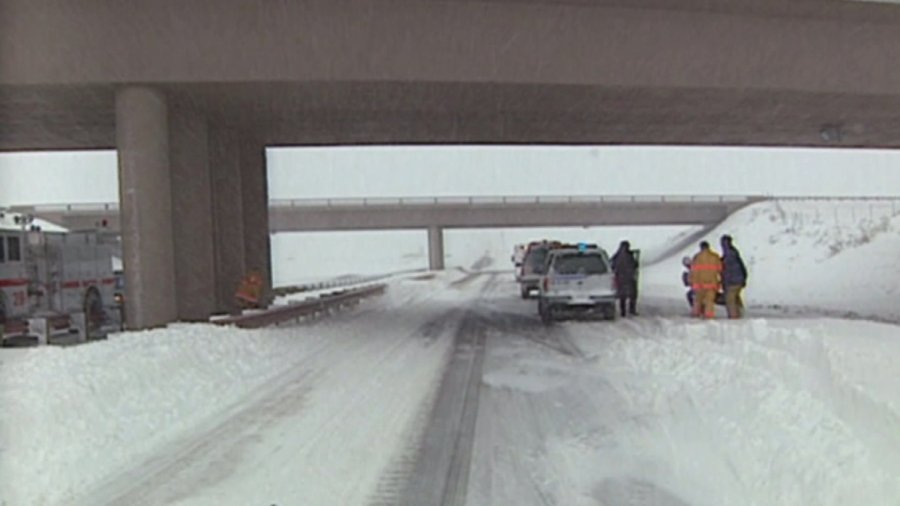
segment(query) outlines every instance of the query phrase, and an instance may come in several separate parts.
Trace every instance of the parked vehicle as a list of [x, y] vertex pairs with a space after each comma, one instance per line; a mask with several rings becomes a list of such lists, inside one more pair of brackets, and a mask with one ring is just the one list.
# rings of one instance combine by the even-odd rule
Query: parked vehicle
[[114, 301], [115, 279], [112, 268], [113, 246], [95, 231], [72, 232], [50, 225], [38, 225], [31, 218], [19, 214], [0, 212], [0, 327], [3, 341], [15, 337], [30, 336], [45, 340], [51, 335], [78, 333], [88, 338], [101, 336], [117, 317]]
[[520, 293], [523, 300], [531, 297], [532, 293], [537, 293], [540, 280], [544, 272], [547, 256], [550, 250], [561, 245], [560, 241], [552, 241], [545, 240], [541, 241], [534, 241], [528, 244], [526, 248], [522, 263], [517, 275], [516, 279], [520, 286]]
[[593, 245], [581, 244], [556, 248], [549, 252], [546, 261], [546, 269], [539, 284], [538, 312], [543, 322], [548, 323], [561, 318], [577, 316], [596, 317], [611, 320], [615, 319], [617, 296], [614, 277], [606, 251]]

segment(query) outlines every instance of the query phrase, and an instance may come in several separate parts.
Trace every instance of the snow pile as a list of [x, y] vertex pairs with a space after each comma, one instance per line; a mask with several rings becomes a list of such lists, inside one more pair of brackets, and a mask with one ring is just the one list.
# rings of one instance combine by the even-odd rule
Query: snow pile
[[557, 490], [564, 504], [593, 504], [593, 499], [623, 497], [650, 491], [672, 499], [671, 503], [696, 506], [791, 505], [895, 505], [900, 497], [900, 394], [896, 380], [900, 375], [896, 357], [900, 351], [896, 327], [872, 323], [818, 320], [674, 323], [660, 320], [641, 325], [641, 336], [598, 339], [596, 335], [579, 335], [577, 342], [592, 358], [592, 372], [601, 385], [611, 385], [628, 417], [582, 433], [556, 437], [548, 441], [545, 472], [550, 476], [564, 476], [574, 491]]
[[[756, 204], [739, 211], [706, 237], [717, 251], [719, 237], [727, 232], [733, 236], [749, 270], [749, 280], [744, 299], [750, 307], [787, 307], [824, 310], [833, 314], [848, 315], [852, 314], [900, 321], [900, 307], [893, 301], [900, 291], [900, 201], [854, 200], [784, 200]], [[682, 298], [684, 290], [680, 282], [682, 256], [694, 254], [698, 248], [692, 247], [658, 264], [648, 267], [643, 274], [644, 294]]]
[[134, 457], [149, 453], [171, 437], [224, 409], [290, 365], [299, 356], [314, 348], [319, 340], [313, 335], [300, 347], [286, 332], [245, 331], [199, 324], [120, 334], [105, 342], [65, 348], [53, 347], [32, 348], [11, 363], [3, 363], [0, 375], [0, 427], [4, 428], [0, 438], [0, 505], [61, 504], [62, 499], [111, 472], [134, 463]]

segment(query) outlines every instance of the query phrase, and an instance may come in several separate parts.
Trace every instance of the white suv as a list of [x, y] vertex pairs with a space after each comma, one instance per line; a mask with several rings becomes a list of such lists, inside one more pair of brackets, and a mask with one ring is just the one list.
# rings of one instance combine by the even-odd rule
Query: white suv
[[539, 284], [538, 311], [544, 324], [568, 316], [595, 316], [610, 320], [615, 319], [617, 296], [613, 274], [607, 253], [601, 248], [580, 246], [569, 247], [551, 250], [547, 258], [545, 272]]

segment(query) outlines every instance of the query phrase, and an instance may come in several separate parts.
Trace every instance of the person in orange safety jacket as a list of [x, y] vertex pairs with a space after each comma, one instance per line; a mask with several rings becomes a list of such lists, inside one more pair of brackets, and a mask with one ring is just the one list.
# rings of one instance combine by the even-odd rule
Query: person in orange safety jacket
[[264, 285], [262, 276], [259, 271], [253, 270], [244, 276], [236, 293], [235, 296], [239, 306], [245, 308], [261, 308]]
[[721, 288], [722, 258], [711, 249], [708, 241], [702, 241], [700, 245], [700, 250], [693, 258], [691, 263], [690, 282], [695, 295], [692, 311], [693, 316], [702, 316], [710, 319], [715, 317], [715, 308], [716, 296]]

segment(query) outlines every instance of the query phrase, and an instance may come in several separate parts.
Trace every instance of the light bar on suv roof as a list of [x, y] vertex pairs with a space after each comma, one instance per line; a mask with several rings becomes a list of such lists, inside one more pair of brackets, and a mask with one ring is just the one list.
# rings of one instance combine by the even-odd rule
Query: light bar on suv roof
[[560, 243], [554, 247], [553, 245], [553, 249], [574, 249], [576, 250], [584, 248], [585, 249], [600, 249], [596, 243], [578, 243], [574, 244], [564, 243]]

